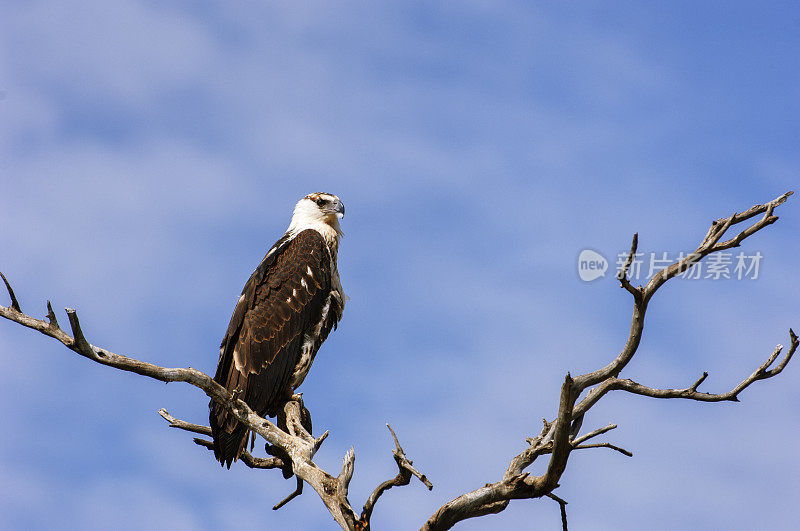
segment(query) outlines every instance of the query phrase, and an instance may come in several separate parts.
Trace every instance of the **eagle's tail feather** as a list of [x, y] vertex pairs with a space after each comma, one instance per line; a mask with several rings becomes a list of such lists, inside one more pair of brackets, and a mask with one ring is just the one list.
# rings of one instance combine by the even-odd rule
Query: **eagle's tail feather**
[[232, 462], [238, 459], [246, 448], [249, 437], [249, 431], [246, 426], [238, 422], [235, 423], [232, 430], [224, 424], [219, 424], [215, 422], [214, 413], [212, 407], [211, 422], [215, 458], [219, 461], [221, 465], [230, 469]]

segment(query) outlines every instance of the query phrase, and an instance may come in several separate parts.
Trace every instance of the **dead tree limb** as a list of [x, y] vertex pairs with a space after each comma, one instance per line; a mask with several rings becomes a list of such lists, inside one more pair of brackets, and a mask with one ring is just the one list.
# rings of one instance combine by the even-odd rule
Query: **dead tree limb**
[[380, 484], [369, 497], [364, 505], [360, 520], [365, 524], [360, 529], [366, 531], [370, 529], [369, 522], [375, 505], [382, 494], [386, 491], [395, 486], [404, 486], [410, 483], [412, 476], [416, 476], [429, 490], [433, 490], [433, 485], [424, 474], [420, 473], [413, 465], [413, 462], [406, 457], [395, 433], [391, 427], [387, 422], [387, 426], [393, 438], [396, 447], [393, 454], [399, 470], [397, 476]]
[[[561, 392], [558, 413], [553, 421], [544, 421], [544, 427], [540, 435], [527, 439], [528, 447], [512, 459], [502, 479], [461, 495], [441, 506], [421, 528], [426, 531], [449, 529], [459, 521], [503, 511], [511, 500], [537, 498], [551, 495], [567, 464], [571, 450], [589, 448], [609, 448], [628, 456], [632, 455], [629, 451], [609, 443], [582, 444], [587, 440], [613, 429], [613, 425], [578, 436], [585, 415], [608, 391], [617, 390], [657, 398], [681, 398], [706, 402], [737, 401], [740, 393], [754, 382], [776, 376], [785, 368], [798, 346], [798, 338], [790, 328], [790, 347], [779, 363], [772, 368], [783, 348], [780, 344], [761, 366], [730, 391], [718, 394], [701, 392], [697, 389], [707, 377], [707, 372], [691, 386], [684, 389], [655, 389], [618, 376], [637, 352], [642, 336], [647, 307], [654, 294], [665, 282], [686, 270], [710, 254], [740, 245], [743, 240], [775, 222], [779, 218], [773, 214], [774, 209], [785, 202], [792, 193], [790, 191], [767, 203], [756, 205], [746, 211], [713, 221], [704, 238], [695, 250], [655, 274], [645, 286], [634, 286], [627, 277], [638, 246], [638, 234], [634, 234], [630, 250], [617, 276], [621, 286], [633, 296], [633, 313], [628, 337], [621, 352], [606, 367], [573, 378], [567, 373]], [[524, 471], [541, 455], [550, 455], [545, 473], [539, 476], [531, 476]], [[730, 228], [762, 214], [762, 216], [729, 239], [722, 239]], [[566, 526], [564, 504], [560, 504], [564, 525]], [[585, 391], [586, 395], [581, 401], [576, 401]]]
[[[716, 394], [698, 391], [708, 374], [704, 373], [689, 388], [657, 389], [618, 376], [636, 353], [643, 334], [645, 316], [649, 302], [662, 285], [712, 253], [738, 246], [748, 237], [778, 220], [773, 213], [793, 192], [787, 192], [774, 200], [714, 221], [696, 249], [655, 274], [645, 286], [634, 286], [627, 277], [638, 246], [638, 234], [634, 235], [630, 250], [618, 276], [621, 286], [633, 296], [633, 311], [629, 334], [621, 351], [610, 363], [596, 371], [573, 377], [567, 373], [561, 388], [557, 414], [551, 422], [546, 420], [539, 435], [526, 439], [528, 446], [512, 459], [500, 480], [463, 494], [441, 506], [421, 527], [427, 531], [448, 529], [462, 520], [502, 512], [512, 500], [548, 497], [559, 503], [563, 528], [566, 529], [566, 502], [553, 493], [568, 463], [570, 453], [577, 449], [608, 448], [631, 457], [631, 452], [608, 442], [586, 443], [616, 428], [613, 424], [579, 435], [585, 414], [608, 392], [617, 390], [655, 398], [679, 398], [706, 402], [737, 401], [740, 393], [754, 383], [780, 374], [790, 361], [799, 344], [797, 335], [790, 329], [790, 346], [779, 360], [784, 347], [779, 345], [753, 373], [731, 390]], [[98, 363], [165, 382], [184, 382], [203, 390], [211, 399], [229, 409], [235, 417], [264, 439], [270, 458], [257, 458], [248, 453], [243, 454], [242, 461], [251, 468], [283, 470], [285, 477], [296, 476], [296, 489], [273, 508], [278, 508], [302, 493], [303, 484], [307, 483], [316, 491], [336, 522], [346, 530], [369, 530], [371, 514], [379, 498], [392, 487], [409, 484], [414, 475], [431, 490], [432, 485], [406, 456], [393, 430], [389, 427], [395, 443], [394, 457], [399, 469], [397, 476], [380, 484], [370, 495], [358, 518], [347, 497], [355, 466], [355, 454], [352, 448], [345, 455], [341, 471], [336, 477], [318, 467], [312, 459], [329, 432], [315, 438], [310, 432], [310, 416], [298, 394], [284, 405], [285, 431], [253, 411], [240, 398], [229, 393], [209, 376], [192, 368], [166, 368], [134, 359], [91, 344], [84, 336], [76, 310], [66, 309], [72, 336], [61, 329], [49, 301], [47, 305], [47, 322], [24, 314], [10, 283], [0, 274], [10, 297], [10, 307], [0, 306], [0, 316], [54, 338], [76, 353]], [[163, 409], [158, 412], [173, 427], [209, 437], [210, 428], [176, 419]], [[542, 455], [549, 455], [545, 473], [533, 477], [526, 469]], [[759, 216], [734, 236], [724, 239], [728, 229]], [[196, 444], [209, 448], [212, 443], [206, 439], [194, 438]]]
[[[269, 420], [258, 415], [243, 401], [230, 393], [206, 374], [193, 368], [168, 368], [141, 361], [91, 344], [84, 335], [77, 313], [74, 309], [66, 309], [72, 336], [61, 330], [49, 300], [47, 321], [34, 318], [22, 312], [17, 298], [9, 282], [2, 276], [11, 300], [11, 305], [7, 307], [0, 305], [0, 316], [55, 339], [74, 352], [95, 362], [128, 372], [132, 372], [164, 382], [184, 382], [203, 390], [211, 399], [232, 411], [236, 418], [267, 441], [267, 447], [287, 458], [288, 463], [279, 457], [257, 458], [246, 452], [241, 461], [251, 468], [268, 469], [273, 468], [286, 469], [297, 478], [297, 487], [293, 493], [275, 506], [276, 510], [302, 492], [302, 483], [307, 483], [316, 491], [336, 522], [344, 529], [351, 530], [369, 528], [369, 514], [366, 519], [357, 517], [347, 497], [348, 484], [353, 473], [354, 452], [351, 448], [344, 459], [350, 465], [336, 478], [313, 463], [313, 457], [326, 437], [328, 432], [316, 438], [304, 428], [304, 422], [308, 414], [298, 394], [285, 404], [287, 431], [282, 430]], [[176, 419], [163, 409], [158, 412], [173, 427], [203, 435], [210, 435], [210, 428]], [[195, 443], [208, 448], [211, 441], [195, 437]]]

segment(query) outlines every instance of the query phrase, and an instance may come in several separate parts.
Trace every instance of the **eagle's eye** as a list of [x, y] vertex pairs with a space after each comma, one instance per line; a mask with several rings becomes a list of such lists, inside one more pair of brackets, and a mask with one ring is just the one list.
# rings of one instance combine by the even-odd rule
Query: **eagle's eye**
[[316, 201], [316, 204], [321, 207], [327, 203], [328, 203], [328, 200], [322, 198], [318, 198]]

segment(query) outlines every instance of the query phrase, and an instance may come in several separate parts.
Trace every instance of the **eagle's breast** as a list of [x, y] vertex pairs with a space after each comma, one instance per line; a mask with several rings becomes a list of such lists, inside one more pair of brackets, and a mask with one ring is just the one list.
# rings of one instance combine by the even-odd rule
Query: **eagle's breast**
[[336, 255], [336, 245], [330, 245], [326, 234], [322, 233], [323, 238], [326, 242], [327, 257], [329, 267], [316, 271], [308, 267], [305, 272], [301, 284], [304, 288], [315, 281], [314, 275], [325, 272], [330, 276], [326, 283], [330, 288], [315, 323], [303, 335], [303, 339], [297, 363], [294, 368], [290, 382], [293, 390], [299, 387], [307, 376], [319, 348], [330, 332], [331, 327], [335, 328], [342, 315], [344, 298], [338, 273]]

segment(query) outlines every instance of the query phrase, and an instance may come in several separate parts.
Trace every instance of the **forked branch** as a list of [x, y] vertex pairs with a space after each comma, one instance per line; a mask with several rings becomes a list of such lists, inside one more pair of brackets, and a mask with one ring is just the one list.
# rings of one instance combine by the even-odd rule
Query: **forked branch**
[[[347, 499], [348, 486], [353, 473], [354, 454], [351, 448], [345, 459], [345, 467], [339, 476], [335, 477], [321, 469], [312, 459], [329, 432], [315, 438], [305, 427], [309, 415], [298, 394], [285, 404], [286, 431], [252, 411], [245, 402], [230, 393], [206, 374], [193, 368], [167, 368], [134, 359], [91, 344], [85, 336], [75, 309], [66, 309], [72, 336], [61, 330], [49, 300], [47, 304], [47, 321], [34, 318], [23, 313], [17, 297], [5, 276], [0, 273], [12, 303], [7, 307], [0, 305], [0, 316], [54, 338], [76, 353], [91, 360], [123, 371], [132, 372], [164, 382], [186, 382], [202, 390], [213, 400], [228, 408], [237, 419], [266, 440], [266, 446], [274, 455], [270, 458], [258, 458], [245, 451], [241, 459], [246, 466], [257, 469], [281, 469], [296, 476], [296, 490], [273, 508], [277, 509], [301, 493], [303, 482], [308, 483], [319, 495], [334, 519], [344, 529], [355, 530], [360, 521]], [[159, 413], [173, 427], [201, 435], [211, 436], [210, 428], [174, 418], [162, 408]], [[195, 437], [194, 443], [213, 450], [213, 442]]]
[[[769, 202], [756, 205], [746, 211], [715, 220], [695, 250], [661, 270], [643, 286], [633, 286], [627, 276], [638, 246], [638, 234], [634, 235], [630, 250], [617, 277], [621, 286], [633, 296], [633, 312], [628, 336], [622, 349], [610, 363], [595, 371], [573, 378], [567, 373], [561, 388], [556, 416], [551, 422], [546, 420], [539, 435], [526, 439], [527, 447], [512, 459], [500, 480], [463, 494], [444, 504], [422, 526], [423, 531], [449, 529], [461, 520], [502, 512], [512, 500], [548, 497], [559, 503], [563, 528], [566, 529], [566, 502], [554, 494], [573, 450], [607, 448], [630, 457], [631, 452], [608, 442], [587, 442], [616, 428], [614, 424], [579, 435], [584, 416], [608, 392], [616, 390], [656, 398], [679, 398], [706, 402], [737, 401], [741, 392], [756, 382], [778, 376], [788, 364], [800, 343], [796, 334], [790, 329], [790, 344], [782, 358], [783, 347], [779, 344], [772, 353], [753, 373], [727, 392], [716, 394], [699, 391], [709, 373], [705, 373], [689, 387], [676, 389], [653, 388], [619, 376], [637, 352], [643, 334], [645, 317], [649, 302], [662, 285], [712, 253], [738, 246], [747, 238], [778, 220], [774, 212], [793, 192], [788, 192]], [[25, 315], [10, 284], [0, 272], [11, 301], [8, 307], [0, 306], [0, 316], [54, 338], [76, 353], [98, 363], [166, 382], [182, 381], [203, 390], [211, 399], [229, 409], [237, 419], [266, 440], [266, 449], [273, 457], [259, 458], [245, 452], [241, 460], [251, 468], [282, 470], [285, 477], [296, 476], [296, 489], [273, 508], [278, 508], [302, 493], [303, 484], [308, 483], [318, 494], [337, 523], [347, 530], [368, 530], [375, 505], [384, 493], [394, 486], [408, 485], [414, 475], [431, 490], [433, 486], [406, 456], [392, 428], [387, 424], [395, 443], [394, 457], [398, 467], [397, 476], [382, 483], [371, 493], [358, 518], [347, 498], [355, 466], [355, 454], [352, 448], [345, 455], [340, 473], [335, 477], [314, 464], [313, 458], [328, 433], [315, 438], [311, 432], [310, 416], [298, 394], [286, 402], [279, 426], [258, 415], [236, 396], [230, 394], [206, 374], [191, 368], [166, 368], [144, 362], [92, 345], [86, 338], [75, 310], [66, 309], [72, 335], [61, 330], [49, 300], [47, 304], [47, 321]], [[210, 436], [209, 427], [178, 420], [162, 409], [158, 413], [174, 427], [203, 436]], [[526, 471], [539, 456], [550, 456], [544, 473], [535, 477]], [[731, 228], [756, 218], [733, 236], [725, 236]], [[194, 438], [196, 444], [209, 448], [214, 447], [208, 439]]]
[[433, 485], [424, 474], [420, 473], [413, 465], [413, 462], [407, 458], [402, 448], [394, 431], [388, 423], [386, 425], [394, 439], [395, 447], [393, 454], [399, 470], [397, 476], [380, 484], [369, 497], [363, 508], [360, 519], [361, 527], [357, 528], [366, 531], [370, 528], [370, 520], [375, 504], [383, 493], [395, 486], [403, 486], [409, 484], [412, 476], [416, 476], [429, 490], [433, 490]]
[[[709, 402], [736, 401], [741, 392], [755, 382], [775, 376], [785, 368], [797, 348], [798, 338], [790, 329], [791, 346], [778, 364], [773, 367], [783, 348], [779, 345], [768, 359], [748, 377], [727, 393], [714, 394], [697, 391], [707, 376], [707, 372], [686, 389], [654, 389], [618, 376], [637, 352], [643, 333], [645, 316], [649, 302], [658, 289], [668, 280], [683, 272], [710, 254], [740, 245], [743, 240], [778, 220], [773, 210], [785, 202], [793, 192], [788, 192], [769, 202], [755, 206], [742, 213], [735, 213], [728, 217], [715, 220], [696, 249], [657, 273], [644, 287], [633, 285], [627, 277], [638, 247], [638, 234], [634, 234], [630, 250], [617, 276], [621, 286], [633, 296], [633, 313], [628, 337], [621, 352], [605, 367], [572, 379], [567, 375], [562, 390], [558, 414], [553, 421], [544, 420], [544, 427], [538, 436], [527, 439], [528, 447], [512, 459], [501, 480], [461, 495], [442, 506], [426, 523], [423, 530], [447, 530], [459, 521], [503, 511], [512, 499], [533, 498], [552, 495], [566, 466], [571, 450], [602, 448], [611, 449], [630, 457], [632, 452], [607, 442], [585, 444], [587, 440], [594, 438], [616, 427], [612, 425], [578, 436], [585, 415], [608, 391], [617, 390], [658, 398], [681, 398]], [[546, 471], [542, 476], [531, 477], [524, 471], [541, 455], [550, 455]], [[723, 239], [729, 228], [761, 215], [761, 217], [729, 239]], [[586, 396], [576, 404], [576, 399], [588, 388]], [[564, 504], [560, 504], [565, 527]]]
[[[212, 433], [210, 427], [191, 423], [175, 418], [162, 408], [158, 412], [160, 416], [169, 422], [169, 426], [191, 432], [211, 437]], [[270, 469], [273, 468], [282, 468], [284, 464], [281, 459], [273, 457], [271, 458], [259, 458], [252, 456], [249, 452], [243, 451], [241, 458], [243, 463], [250, 468]], [[205, 439], [197, 438], [193, 438], [194, 442], [199, 445], [213, 451], [213, 442]]]

